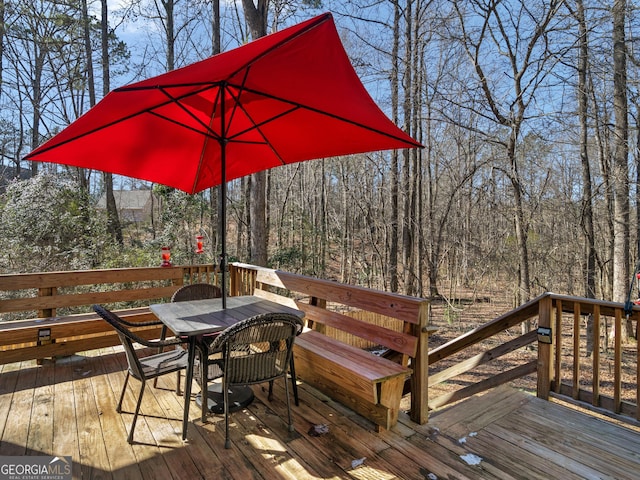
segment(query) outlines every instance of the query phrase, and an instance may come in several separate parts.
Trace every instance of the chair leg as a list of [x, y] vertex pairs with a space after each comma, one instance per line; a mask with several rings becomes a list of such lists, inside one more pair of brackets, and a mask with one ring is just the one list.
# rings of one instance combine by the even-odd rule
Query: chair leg
[[229, 388], [226, 376], [226, 374], [223, 378], [223, 395], [225, 422], [225, 449], [231, 448], [231, 443], [229, 437]]
[[133, 439], [134, 431], [136, 424], [144, 392], [146, 383], [145, 381], [142, 381], [139, 395], [135, 411], [128, 438], [128, 443], [133, 444]]
[[[294, 396], [294, 401], [296, 406], [299, 406], [299, 400], [297, 384], [295, 370], [294, 359], [291, 355], [289, 371], [291, 378], [292, 385]], [[273, 380], [269, 381], [268, 400], [270, 403], [273, 399]], [[285, 383], [286, 381], [286, 375], [285, 377]]]
[[[167, 333], [168, 329], [166, 325], [163, 325], [161, 331], [160, 340], [165, 340]], [[158, 377], [156, 377], [155, 379], [154, 377], [153, 388], [157, 388]], [[163, 349], [163, 347], [159, 347], [157, 353], [162, 353]], [[178, 371], [178, 379], [179, 381], [179, 376], [180, 374]], [[175, 392], [179, 395], [178, 391]]]
[[299, 402], [298, 389], [296, 377], [294, 359], [293, 354], [291, 355], [289, 371], [291, 378], [294, 396], [294, 401], [296, 406], [299, 406]]
[[284, 377], [285, 389], [286, 401], [287, 405], [288, 417], [288, 426], [289, 432], [293, 433], [295, 431], [292, 419], [291, 408], [290, 403], [289, 386], [287, 381], [286, 374]]
[[202, 422], [206, 422], [209, 411], [208, 406], [208, 350], [207, 352], [203, 345], [199, 350], [200, 359], [201, 393], [201, 418]]
[[[182, 396], [181, 387], [181, 371], [177, 371], [176, 388], [176, 395], [180, 396], [181, 394]], [[157, 379], [157, 376], [154, 380], [154, 383]], [[154, 385], [155, 387], [155, 382]]]
[[123, 400], [130, 375], [130, 374], [127, 370], [127, 372], [123, 386], [119, 401], [116, 407], [116, 411], [117, 413], [121, 413]]

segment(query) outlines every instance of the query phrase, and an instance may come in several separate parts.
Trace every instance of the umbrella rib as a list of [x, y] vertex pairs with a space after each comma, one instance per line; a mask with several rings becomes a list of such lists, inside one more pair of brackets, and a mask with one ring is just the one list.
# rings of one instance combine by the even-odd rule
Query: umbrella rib
[[[59, 143], [48, 146], [39, 150], [38, 155], [60, 147], [61, 146], [123, 122], [145, 113], [149, 113], [194, 131], [202, 134], [202, 132], [157, 113], [154, 110], [172, 103], [178, 103], [180, 106], [179, 100], [195, 94], [203, 92], [216, 86], [216, 83], [210, 83], [206, 84], [200, 83], [195, 84], [189, 84], [188, 86], [202, 85], [204, 87], [194, 92], [190, 92], [179, 97], [172, 97], [165, 92], [161, 86], [156, 86], [145, 88], [133, 88], [121, 87], [115, 90], [111, 93], [126, 91], [154, 89], [155, 90], [161, 90], [168, 98], [167, 102], [159, 104], [134, 112], [110, 122], [104, 124], [71, 137]], [[213, 136], [213, 138], [218, 139], [215, 133], [205, 126]], [[31, 152], [23, 158], [29, 160], [33, 152]]]
[[[58, 148], [63, 145], [70, 143], [79, 139], [90, 135], [101, 130], [103, 130], [112, 126], [149, 111], [145, 109], [145, 110], [133, 113], [124, 117], [121, 117], [116, 120], [104, 124], [98, 127], [88, 130], [77, 135], [71, 137], [61, 142], [47, 146], [41, 147], [38, 152], [38, 155], [40, 155], [54, 149]], [[23, 157], [28, 160], [31, 157], [35, 150]]]
[[[353, 125], [366, 130], [374, 132], [387, 137], [406, 142], [406, 138], [396, 135], [391, 134], [386, 132], [355, 121], [345, 117], [322, 110], [318, 108], [307, 105], [278, 96], [261, 91], [249, 88], [239, 85], [231, 85], [236, 88], [251, 93], [292, 105], [294, 108], [287, 112], [287, 114], [297, 109], [303, 109]], [[276, 118], [279, 118], [282, 114], [274, 118], [260, 123], [263, 125]], [[418, 147], [422, 147], [421, 144], [414, 140], [414, 146]]]
[[[315, 22], [311, 23], [303, 30], [301, 30], [294, 35], [284, 39], [261, 52], [261, 54], [254, 57], [244, 63], [235, 70], [227, 75], [226, 78], [232, 78], [240, 72], [259, 60], [263, 57], [268, 55], [274, 50], [276, 50], [283, 45], [292, 41], [298, 37], [307, 33], [326, 21], [331, 20], [332, 16], [330, 13], [326, 13], [317, 17]], [[158, 88], [158, 85], [147, 85], [143, 86], [123, 86], [116, 89], [113, 91], [125, 91], [146, 90]], [[179, 87], [201, 85], [209, 85], [211, 82], [192, 82], [194, 83], [173, 84], [172, 87]], [[224, 83], [222, 81], [217, 81], [216, 84]]]
[[[286, 163], [281, 154], [275, 149], [273, 145], [262, 132], [261, 127], [296, 110], [299, 108], [295, 105], [290, 109], [262, 122], [255, 122], [251, 115], [240, 100], [241, 95], [246, 91], [252, 91], [247, 89], [245, 85], [249, 75], [251, 67], [246, 67], [241, 86], [225, 83], [225, 87], [228, 91], [230, 96], [234, 99], [234, 107], [231, 115], [230, 124], [237, 108], [240, 108], [251, 122], [253, 126], [232, 136], [227, 138], [228, 141], [234, 141], [234, 139], [253, 129], [257, 131], [262, 138], [264, 142], [242, 142], [246, 144], [263, 144], [269, 147], [273, 153], [278, 159], [283, 166]], [[233, 86], [237, 91], [236, 95], [228, 86]], [[258, 95], [262, 95], [260, 92]]]
[[[168, 98], [188, 115], [204, 128], [207, 132], [201, 132], [195, 128], [189, 126], [153, 111], [149, 112], [169, 121], [206, 136], [218, 140], [222, 139], [211, 127], [203, 122], [181, 103], [182, 98], [186, 98], [194, 94], [185, 95], [180, 97], [173, 97], [170, 93], [166, 91], [165, 87], [159, 87], [159, 90]], [[203, 89], [202, 92], [208, 89]]]
[[[261, 130], [261, 127], [284, 116], [285, 116], [294, 111], [299, 109], [299, 107], [294, 105], [292, 108], [268, 119], [258, 123], [254, 122], [250, 115], [239, 102], [236, 102], [240, 108], [246, 113], [248, 118], [253, 122], [253, 127], [241, 131], [234, 135], [227, 138], [227, 141], [248, 144], [264, 144], [269, 146], [269, 147], [278, 158], [283, 166], [286, 163], [282, 157], [268, 140], [267, 138]], [[239, 141], [235, 139], [240, 136], [254, 129], [257, 131], [263, 139], [263, 142], [255, 141]]]
[[179, 126], [185, 128], [194, 132], [202, 135], [208, 138], [211, 138], [216, 140], [220, 140], [220, 137], [216, 133], [212, 131], [207, 127], [206, 128], [207, 131], [202, 131], [171, 118], [153, 111], [149, 111], [147, 112], [157, 117]]
[[317, 17], [316, 21], [311, 23], [303, 30], [298, 31], [296, 34], [282, 40], [276, 44], [272, 45], [271, 48], [265, 50], [259, 55], [252, 58], [243, 65], [239, 67], [232, 73], [227, 76], [227, 78], [232, 78], [239, 72], [255, 63], [263, 57], [271, 53], [271, 52], [292, 41], [298, 37], [305, 34], [327, 21], [332, 19], [332, 15], [330, 13], [326, 13]]

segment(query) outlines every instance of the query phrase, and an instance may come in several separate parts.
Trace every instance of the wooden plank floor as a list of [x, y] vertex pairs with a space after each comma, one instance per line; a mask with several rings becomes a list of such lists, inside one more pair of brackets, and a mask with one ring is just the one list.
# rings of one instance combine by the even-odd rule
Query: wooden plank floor
[[[276, 382], [275, 399], [269, 403], [261, 386], [254, 387], [257, 398], [247, 409], [233, 414], [231, 427], [232, 449], [224, 450], [224, 421], [219, 415], [202, 425], [197, 407], [193, 407], [187, 443], [180, 441], [182, 398], [174, 394], [175, 375], [167, 376], [155, 390], [150, 385], [145, 394], [142, 411], [135, 434], [136, 444], [128, 445], [126, 438], [132, 414], [114, 412], [124, 377], [125, 359], [117, 347], [38, 366], [34, 362], [1, 366], [0, 378], [0, 456], [44, 455], [73, 456], [73, 478], [190, 479], [432, 479], [637, 479], [640, 474], [640, 433], [634, 428], [617, 425], [555, 403], [544, 401], [506, 386], [433, 413], [427, 426], [414, 425], [404, 414], [396, 428], [376, 433], [371, 423], [304, 384], [300, 385], [301, 405], [293, 408], [296, 434], [287, 433], [283, 383]], [[132, 379], [125, 401], [125, 410], [132, 411], [139, 383]], [[310, 428], [323, 423], [330, 429], [326, 435], [311, 436]]]

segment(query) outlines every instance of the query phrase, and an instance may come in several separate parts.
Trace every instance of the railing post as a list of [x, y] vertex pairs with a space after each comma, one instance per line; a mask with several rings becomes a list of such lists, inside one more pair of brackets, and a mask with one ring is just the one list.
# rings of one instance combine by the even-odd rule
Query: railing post
[[622, 317], [623, 311], [620, 309], [616, 309], [614, 320], [615, 321], [614, 330], [615, 335], [614, 340], [614, 364], [613, 407], [614, 413], [621, 413], [622, 391]]
[[238, 268], [232, 263], [228, 263], [229, 281], [229, 296], [238, 296]]
[[416, 356], [412, 363], [411, 367], [413, 371], [411, 378], [411, 404], [410, 419], [419, 424], [425, 424], [428, 420], [428, 360], [429, 356], [428, 347], [429, 328], [428, 324], [429, 314], [429, 302], [425, 301], [420, 308], [418, 323], [412, 326], [417, 330], [418, 343]]
[[[552, 377], [553, 364], [552, 360], [553, 356], [553, 344], [538, 342], [537, 382], [537, 396], [548, 401], [550, 390], [550, 381]], [[552, 328], [552, 316], [553, 302], [551, 297], [548, 295], [540, 299], [538, 304], [539, 310], [538, 314], [539, 318], [538, 323], [539, 327], [548, 328]], [[550, 338], [554, 339], [553, 331]]]

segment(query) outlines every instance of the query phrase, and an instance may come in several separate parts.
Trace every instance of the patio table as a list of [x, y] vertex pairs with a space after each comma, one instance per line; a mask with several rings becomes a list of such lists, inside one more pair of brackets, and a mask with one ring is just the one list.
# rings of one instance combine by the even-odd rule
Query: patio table
[[[150, 305], [150, 309], [175, 335], [188, 338], [188, 362], [184, 395], [185, 395], [182, 439], [186, 440], [189, 415], [189, 408], [196, 350], [199, 342], [202, 342], [203, 336], [220, 332], [241, 321], [259, 314], [282, 312], [291, 313], [301, 318], [305, 315], [302, 311], [274, 302], [254, 296], [237, 296], [226, 298], [226, 308], [223, 307], [221, 298], [166, 303]], [[202, 402], [203, 420], [208, 403], [203, 397]], [[203, 392], [207, 391], [207, 387], [202, 385]]]

